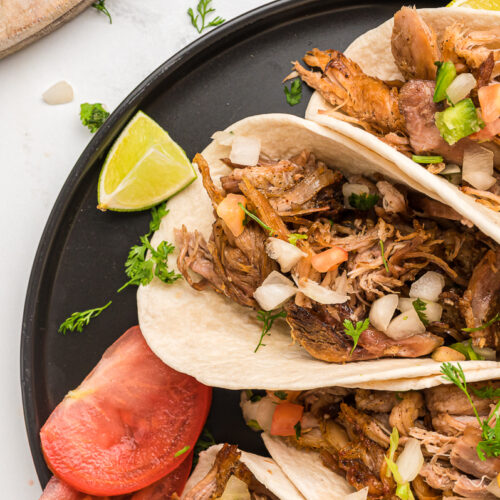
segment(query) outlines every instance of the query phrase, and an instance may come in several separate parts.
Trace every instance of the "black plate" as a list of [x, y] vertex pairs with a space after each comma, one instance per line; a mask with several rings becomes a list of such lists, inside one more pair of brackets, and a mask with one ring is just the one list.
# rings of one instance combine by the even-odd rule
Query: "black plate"
[[[358, 36], [389, 18], [402, 6], [400, 2], [369, 3], [327, 0], [280, 0], [246, 14], [201, 38], [163, 64], [131, 93], [111, 116], [89, 144], [74, 167], [57, 200], [45, 228], [33, 266], [26, 299], [21, 340], [21, 379], [26, 426], [33, 458], [40, 481], [44, 487], [50, 476], [41, 452], [39, 440], [40, 427], [67, 391], [77, 386], [98, 361], [105, 349], [129, 327], [137, 323], [135, 291], [130, 288], [119, 294], [114, 293], [124, 282], [123, 264], [129, 249], [147, 229], [150, 213], [102, 213], [96, 210], [96, 190], [99, 171], [108, 148], [131, 116], [140, 108], [163, 126], [191, 157], [206, 146], [212, 133], [246, 116], [272, 112], [285, 112], [303, 116], [311, 92], [305, 88], [302, 103], [292, 108], [286, 102], [280, 80], [291, 71], [290, 61], [301, 58], [305, 51], [314, 47], [344, 49]], [[238, 405], [239, 393], [220, 389], [214, 391], [214, 400], [208, 424], [217, 441], [238, 443], [244, 450], [265, 453], [260, 439], [243, 424]], [[59, 324], [72, 312], [102, 305], [112, 298], [113, 305], [82, 332], [63, 336], [57, 332]], [[437, 1], [417, 2], [419, 7], [440, 6]]]

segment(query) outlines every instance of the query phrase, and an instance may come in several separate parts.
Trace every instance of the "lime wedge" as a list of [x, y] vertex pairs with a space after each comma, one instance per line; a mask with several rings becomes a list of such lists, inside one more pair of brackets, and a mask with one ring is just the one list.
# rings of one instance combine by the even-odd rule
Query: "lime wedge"
[[500, 10], [500, 0], [452, 0], [446, 7], [467, 7], [477, 9], [493, 10], [497, 11]]
[[143, 112], [139, 111], [128, 124], [114, 143], [106, 159], [100, 174], [98, 189], [98, 208], [102, 210], [127, 211], [137, 211], [147, 209], [174, 195], [192, 182], [197, 177], [191, 163], [182, 148], [171, 139], [168, 133]]

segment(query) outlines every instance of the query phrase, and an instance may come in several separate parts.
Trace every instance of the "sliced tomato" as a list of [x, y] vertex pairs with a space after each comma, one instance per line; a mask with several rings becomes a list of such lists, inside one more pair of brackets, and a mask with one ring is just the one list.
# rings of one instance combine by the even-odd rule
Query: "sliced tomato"
[[283, 403], [278, 405], [274, 411], [271, 426], [271, 434], [279, 436], [293, 436], [297, 433], [295, 427], [302, 417], [304, 409], [303, 406], [291, 403]]
[[335, 269], [341, 263], [348, 260], [348, 252], [343, 249], [339, 247], [333, 247], [313, 256], [311, 259], [311, 263], [314, 269], [322, 273]]
[[483, 120], [487, 124], [493, 122], [500, 117], [500, 83], [490, 85], [481, 87], [478, 91], [478, 96]]
[[244, 229], [243, 223], [245, 218], [245, 213], [239, 205], [241, 203], [246, 208], [247, 201], [245, 197], [246, 196], [230, 193], [221, 201], [217, 207], [217, 215], [224, 221], [235, 237], [240, 236]]
[[178, 467], [188, 457], [187, 452], [176, 457], [176, 453], [188, 446], [192, 450], [204, 425], [211, 404], [211, 390], [191, 377], [177, 372], [166, 365], [149, 349], [138, 327], [132, 327], [106, 351], [98, 364], [77, 389], [69, 392], [47, 420], [40, 433], [42, 448], [48, 465], [54, 474], [75, 489], [91, 495], [105, 496], [118, 495], [133, 492], [150, 485]]

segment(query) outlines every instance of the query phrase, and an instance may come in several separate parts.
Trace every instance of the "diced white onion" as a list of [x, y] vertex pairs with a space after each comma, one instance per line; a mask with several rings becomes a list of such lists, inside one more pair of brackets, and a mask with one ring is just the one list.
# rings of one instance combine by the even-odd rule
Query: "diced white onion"
[[211, 139], [215, 140], [217, 143], [223, 146], [231, 146], [235, 137], [234, 133], [230, 131], [216, 131], [211, 137]]
[[487, 190], [495, 184], [496, 180], [493, 176], [494, 164], [494, 153], [488, 149], [477, 145], [472, 145], [464, 151], [462, 174], [462, 178], [475, 188], [481, 190]]
[[323, 304], [338, 304], [345, 303], [350, 297], [344, 293], [340, 293], [334, 290], [324, 287], [310, 279], [300, 280], [298, 284], [299, 289], [304, 295], [317, 302]]
[[[426, 304], [426, 308], [423, 312], [426, 316], [430, 323], [431, 322], [440, 321], [442, 314], [442, 307], [440, 304], [421, 299]], [[409, 310], [414, 309], [413, 302], [417, 299], [413, 298], [400, 298], [399, 300], [398, 309], [402, 312]]]
[[344, 497], [344, 500], [365, 500], [367, 499], [368, 491], [368, 487], [365, 487], [365, 488], [350, 494]]
[[339, 293], [344, 295], [348, 293], [348, 288], [352, 288], [348, 286], [347, 272], [344, 270], [335, 280], [333, 288]]
[[287, 278], [277, 271], [272, 271], [266, 278], [262, 284], [255, 290], [254, 297], [262, 308], [263, 310], [268, 311], [274, 310], [282, 305], [290, 298], [296, 294], [298, 290], [294, 285], [292, 281]]
[[44, 101], [48, 104], [52, 105], [56, 105], [68, 103], [72, 101], [74, 97], [73, 89], [69, 83], [65, 81], [59, 81], [44, 92], [42, 97]]
[[468, 96], [471, 90], [475, 88], [477, 83], [475, 77], [470, 73], [463, 73], [458, 75], [448, 87], [446, 90], [447, 98], [455, 105], [460, 101]]
[[346, 183], [342, 185], [342, 190], [344, 197], [344, 206], [347, 208], [353, 208], [349, 202], [349, 197], [353, 194], [359, 195], [363, 193], [369, 194], [369, 187], [363, 184], [350, 183]]
[[406, 443], [404, 450], [399, 456], [396, 462], [399, 472], [404, 482], [410, 482], [414, 480], [420, 471], [424, 462], [424, 458], [421, 449], [419, 441], [414, 438], [409, 438]]
[[243, 481], [239, 479], [234, 475], [232, 475], [227, 482], [222, 496], [218, 497], [221, 500], [251, 500], [251, 498], [247, 484]]
[[395, 294], [389, 294], [377, 299], [373, 302], [370, 310], [369, 317], [370, 323], [378, 330], [385, 332], [391, 320], [398, 305], [398, 296]]
[[444, 287], [445, 283], [444, 277], [439, 273], [432, 271], [428, 271], [411, 285], [409, 295], [414, 298], [418, 298], [432, 302], [437, 302], [438, 299]]
[[308, 255], [301, 251], [298, 247], [278, 238], [269, 237], [266, 242], [265, 249], [266, 247], [266, 252], [270, 258], [277, 261], [280, 265], [281, 271], [285, 273], [290, 271], [293, 267], [302, 257], [306, 257]]
[[492, 494], [498, 498], [500, 498], [500, 486], [499, 486], [497, 478], [494, 478], [487, 487], [486, 489]]
[[252, 420], [256, 421], [263, 430], [269, 432], [271, 429], [272, 419], [276, 405], [270, 397], [264, 397], [258, 401], [253, 402], [249, 400], [244, 390], [241, 396], [241, 400], [240, 404], [245, 422], [248, 422]]
[[259, 159], [261, 148], [261, 140], [255, 137], [235, 136], [232, 142], [232, 149], [230, 155], [230, 161], [235, 164], [249, 166], [256, 166]]
[[473, 350], [480, 356], [485, 360], [496, 361], [497, 356], [495, 350], [487, 347], [481, 348], [474, 346], [473, 345]]
[[449, 164], [445, 166], [445, 167], [440, 173], [440, 175], [447, 175], [456, 174], [461, 172], [461, 170], [459, 166], [455, 164]]
[[412, 310], [408, 310], [395, 317], [390, 323], [385, 333], [386, 335], [394, 340], [399, 340], [407, 338], [417, 334], [424, 333], [425, 331], [425, 327], [419, 318], [415, 310], [413, 308]]

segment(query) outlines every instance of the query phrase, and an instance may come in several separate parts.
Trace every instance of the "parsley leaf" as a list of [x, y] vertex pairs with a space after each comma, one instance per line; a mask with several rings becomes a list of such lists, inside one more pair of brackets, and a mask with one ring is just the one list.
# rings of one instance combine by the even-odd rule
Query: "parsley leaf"
[[188, 446], [187, 444], [186, 446], [182, 448], [183, 449], [177, 451], [174, 455], [175, 459], [176, 458], [182, 455], [187, 452], [190, 448], [189, 444]]
[[477, 354], [472, 347], [472, 340], [467, 341], [455, 343], [449, 346], [451, 348], [459, 352], [465, 356], [467, 360], [480, 360], [484, 358]]
[[93, 7], [99, 11], [104, 13], [109, 19], [110, 24], [112, 24], [112, 19], [110, 14], [108, 10], [105, 5], [105, 0], [97, 0], [92, 4], [92, 8]]
[[64, 334], [68, 331], [75, 331], [75, 328], [78, 332], [82, 332], [84, 327], [90, 323], [90, 320], [98, 316], [107, 308], [113, 303], [110, 300], [107, 304], [101, 307], [87, 310], [82, 312], [75, 312], [62, 323], [59, 328], [58, 331]]
[[239, 207], [245, 212], [245, 214], [256, 222], [264, 229], [268, 231], [269, 231], [270, 236], [273, 236], [276, 232], [276, 231], [267, 225], [259, 218], [253, 213], [246, 209], [246, 208], [242, 203], [238, 203]]
[[294, 106], [300, 103], [302, 98], [302, 83], [300, 79], [295, 79], [291, 85], [289, 90], [285, 84], [284, 91], [286, 98], [287, 103], [291, 106]]
[[248, 389], [245, 391], [248, 399], [253, 403], [260, 401], [262, 398], [262, 396], [257, 394], [254, 394], [252, 390], [248, 390]]
[[194, 447], [193, 468], [198, 463], [199, 457], [200, 452], [205, 450], [216, 444], [215, 440], [212, 434], [209, 429], [205, 427], [202, 432], [199, 438]]
[[[478, 422], [482, 432], [482, 440], [477, 444], [476, 451], [478, 456], [483, 462], [488, 457], [496, 457], [500, 456], [500, 416], [498, 412], [500, 405], [500, 400], [488, 417], [481, 419], [473, 402], [467, 387], [466, 378], [462, 368], [459, 363], [455, 366], [450, 363], [442, 363], [441, 370], [444, 379], [449, 381], [456, 385], [466, 396], [473, 410], [475, 416]], [[494, 417], [496, 420], [495, 426], [491, 428], [490, 423]], [[484, 391], [485, 395], [488, 392]]]
[[429, 321], [425, 312], [427, 305], [422, 299], [418, 298], [412, 302], [412, 304], [420, 320], [425, 326], [429, 325]]
[[259, 310], [257, 314], [257, 319], [263, 322], [263, 326], [260, 338], [258, 344], [254, 351], [255, 354], [258, 350], [262, 345], [264, 348], [263, 340], [266, 335], [270, 335], [269, 332], [273, 324], [276, 319], [282, 317], [282, 318], [286, 317], [287, 312], [283, 310], [273, 313], [273, 311], [267, 311]]
[[80, 117], [81, 121], [84, 126], [88, 127], [91, 133], [95, 133], [102, 125], [105, 121], [110, 113], [104, 109], [101, 103], [96, 103], [92, 104], [88, 103], [82, 103], [80, 107]]
[[298, 240], [307, 240], [308, 238], [307, 234], [291, 233], [288, 239], [289, 243], [295, 246], [297, 245]]
[[483, 330], [487, 328], [496, 322], [500, 321], [500, 313], [497, 313], [495, 316], [485, 323], [479, 326], [480, 327], [470, 328], [463, 328], [462, 330], [469, 333], [478, 331]]
[[388, 263], [385, 256], [384, 244], [382, 240], [379, 240], [379, 244], [381, 251], [381, 255], [384, 266], [387, 273], [389, 273], [389, 270]]
[[[187, 12], [191, 20], [192, 24], [200, 34], [207, 28], [217, 26], [225, 22], [225, 19], [218, 16], [213, 19], [206, 25], [207, 16], [215, 11], [215, 9], [210, 7], [212, 0], [199, 0], [197, 7], [197, 14], [195, 14], [192, 8], [189, 8]], [[198, 26], [198, 21], [200, 19], [202, 25]]]
[[369, 210], [375, 206], [379, 199], [379, 194], [359, 193], [361, 194], [352, 193], [348, 199], [350, 206], [356, 209], [361, 210], [365, 210], [363, 211]]
[[358, 321], [355, 327], [351, 321], [347, 319], [343, 321], [343, 325], [345, 330], [344, 331], [348, 336], [352, 337], [354, 343], [350, 355], [351, 355], [356, 347], [360, 336], [362, 332], [366, 330], [369, 326], [369, 318], [367, 318], [363, 321]]
[[281, 400], [286, 400], [288, 396], [287, 392], [283, 391], [275, 391], [274, 394], [277, 397]]
[[301, 423], [299, 420], [294, 426], [296, 439], [298, 440], [300, 439], [302, 432]]

